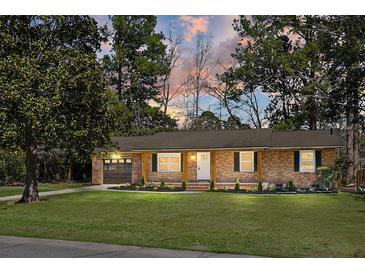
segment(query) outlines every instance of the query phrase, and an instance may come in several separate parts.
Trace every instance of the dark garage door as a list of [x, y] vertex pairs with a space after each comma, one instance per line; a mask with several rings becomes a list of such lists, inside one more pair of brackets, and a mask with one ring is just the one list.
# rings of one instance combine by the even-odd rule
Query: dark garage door
[[124, 158], [122, 159], [105, 159], [104, 162], [104, 184], [114, 184], [131, 183], [132, 181], [132, 159], [130, 158]]

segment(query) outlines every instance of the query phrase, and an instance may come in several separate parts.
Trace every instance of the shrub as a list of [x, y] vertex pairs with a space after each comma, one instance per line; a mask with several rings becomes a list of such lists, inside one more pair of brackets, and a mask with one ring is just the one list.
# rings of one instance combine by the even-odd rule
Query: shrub
[[346, 183], [344, 182], [347, 175], [347, 171], [350, 164], [350, 161], [347, 156], [343, 153], [342, 153], [338, 156], [337, 157], [335, 163], [335, 170], [338, 175], [339, 178], [338, 178], [341, 182], [342, 183]]
[[25, 175], [25, 155], [23, 151], [19, 150], [14, 151], [6, 150], [0, 150], [0, 184], [6, 184], [16, 182], [23, 182]]
[[227, 185], [224, 185], [224, 191], [227, 191], [228, 189]]
[[141, 176], [140, 180], [139, 181], [139, 185], [140, 187], [144, 187], [145, 185], [145, 181], [144, 176]]
[[154, 186], [153, 189], [155, 191], [157, 191], [159, 189], [158, 186]]
[[211, 180], [210, 183], [210, 191], [214, 190], [215, 186], [215, 184], [213, 180]]
[[318, 168], [317, 168], [316, 172], [317, 172], [320, 185], [320, 187], [325, 189], [329, 188], [332, 180], [334, 176], [335, 172], [331, 167], [322, 166]]
[[165, 187], [165, 183], [164, 179], [161, 179], [160, 184], [160, 188], [164, 188]]
[[289, 191], [293, 191], [295, 188], [294, 183], [290, 180], [288, 183], [288, 189]]
[[186, 188], [186, 182], [184, 181], [182, 181], [181, 184], [182, 189], [185, 190]]
[[139, 190], [140, 188], [139, 184], [138, 186], [137, 184], [135, 187], [136, 190]]
[[238, 179], [236, 179], [235, 184], [235, 191], [239, 191], [240, 189], [240, 180]]
[[260, 192], [262, 192], [263, 188], [261, 180], [258, 184], [258, 186], [257, 190]]

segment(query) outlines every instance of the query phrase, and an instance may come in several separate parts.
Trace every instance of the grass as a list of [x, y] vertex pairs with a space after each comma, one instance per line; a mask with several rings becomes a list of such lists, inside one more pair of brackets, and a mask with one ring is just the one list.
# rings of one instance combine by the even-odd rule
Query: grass
[[84, 192], [48, 197], [39, 203], [27, 204], [0, 203], [0, 235], [6, 235], [88, 241], [129, 245], [235, 253], [264, 256], [281, 257], [365, 257], [365, 202], [364, 197], [347, 194], [299, 195], [251, 195], [216, 193], [168, 194], [105, 192]]
[[[72, 188], [77, 188], [85, 186], [89, 186], [87, 184], [77, 183], [40, 183], [38, 186], [38, 190], [39, 192], [43, 192], [57, 190]], [[0, 197], [10, 196], [15, 195], [19, 195], [23, 194], [24, 186], [0, 186]]]

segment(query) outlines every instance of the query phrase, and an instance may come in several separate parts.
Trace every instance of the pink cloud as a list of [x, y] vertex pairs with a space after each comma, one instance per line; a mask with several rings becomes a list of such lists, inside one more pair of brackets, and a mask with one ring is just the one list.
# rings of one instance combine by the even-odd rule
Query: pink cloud
[[208, 31], [208, 27], [209, 19], [207, 16], [202, 17], [186, 16], [180, 16], [180, 20], [184, 26], [186, 31], [184, 36], [186, 41], [191, 42], [194, 37], [195, 36], [200, 32], [206, 33]]

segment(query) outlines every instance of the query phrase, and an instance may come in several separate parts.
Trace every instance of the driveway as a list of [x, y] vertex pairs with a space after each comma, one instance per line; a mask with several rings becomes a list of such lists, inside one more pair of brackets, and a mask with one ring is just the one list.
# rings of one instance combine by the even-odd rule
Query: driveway
[[212, 253], [195, 251], [175, 250], [155, 248], [128, 246], [93, 243], [74, 241], [54, 240], [16, 237], [0, 236], [0, 257], [3, 258], [114, 258], [198, 258], [247, 258], [253, 256], [246, 256], [233, 254], [219, 253]]

